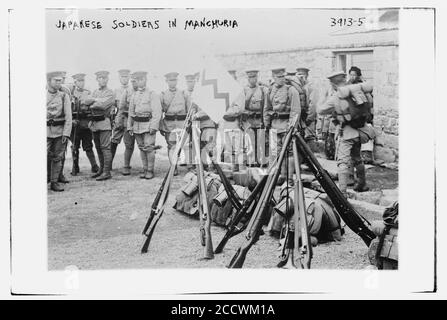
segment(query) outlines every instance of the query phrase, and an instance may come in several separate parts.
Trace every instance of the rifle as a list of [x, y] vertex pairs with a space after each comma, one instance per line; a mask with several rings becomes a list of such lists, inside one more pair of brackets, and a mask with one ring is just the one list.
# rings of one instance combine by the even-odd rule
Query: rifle
[[[307, 221], [306, 211], [303, 188], [299, 163], [299, 156], [295, 141], [297, 137], [293, 137], [293, 151], [294, 165], [296, 169], [296, 174], [294, 182], [293, 213], [291, 216], [286, 216], [287, 220], [285, 237], [283, 249], [280, 262], [278, 263], [278, 267], [291, 268], [297, 268], [295, 264], [295, 256], [298, 256], [301, 269], [310, 269], [312, 254], [312, 250], [310, 238]], [[289, 199], [288, 193], [286, 198]], [[286, 214], [289, 212], [286, 209]], [[301, 240], [301, 248], [300, 245], [300, 238]], [[289, 191], [287, 188], [287, 194]]]
[[230, 238], [244, 231], [246, 226], [238, 227], [238, 224], [244, 216], [246, 216], [249, 209], [253, 207], [252, 205], [257, 197], [264, 187], [266, 183], [268, 175], [265, 175], [257, 185], [248, 198], [244, 202], [241, 208], [236, 212], [235, 217], [231, 221], [224, 236], [216, 248], [214, 252], [217, 254], [222, 252], [226, 244]]
[[[168, 172], [165, 177], [162, 185], [157, 195], [152, 204], [151, 212], [144, 229], [143, 233], [146, 237], [145, 241], [141, 250], [141, 253], [147, 253], [150, 242], [154, 231], [157, 224], [164, 212], [165, 205], [169, 191], [170, 186], [174, 175], [175, 168], [177, 164], [180, 153], [186, 140], [187, 134], [187, 128], [191, 125], [192, 107], [188, 111], [186, 119], [185, 119], [180, 139], [180, 143], [176, 144], [176, 148], [173, 159]], [[156, 215], [157, 217], [154, 221], [154, 218]]]
[[347, 200], [330, 177], [328, 173], [320, 164], [313, 153], [300, 135], [296, 135], [296, 145], [300, 154], [301, 154], [304, 160], [330, 199], [343, 220], [350, 229], [360, 236], [367, 246], [369, 246], [371, 242], [376, 236], [368, 226], [371, 223], [358, 213], [355, 210]]
[[209, 212], [209, 208], [208, 204], [206, 190], [207, 192], [207, 186], [205, 185], [205, 181], [203, 165], [201, 158], [200, 145], [200, 121], [194, 121], [192, 129], [192, 135], [194, 146], [197, 164], [197, 177], [199, 193], [198, 202], [199, 200], [199, 213], [200, 225], [201, 243], [204, 247], [204, 259], [213, 259], [214, 257], [211, 233], [211, 217]]
[[245, 260], [247, 254], [253, 244], [257, 241], [264, 217], [267, 214], [269, 205], [278, 179], [279, 178], [281, 165], [285, 157], [286, 151], [298, 122], [298, 116], [294, 120], [294, 125], [290, 127], [285, 138], [281, 152], [278, 159], [274, 165], [270, 168], [267, 180], [249, 223], [247, 227], [248, 231], [243, 242], [232, 259], [228, 267], [231, 268], [241, 268]]

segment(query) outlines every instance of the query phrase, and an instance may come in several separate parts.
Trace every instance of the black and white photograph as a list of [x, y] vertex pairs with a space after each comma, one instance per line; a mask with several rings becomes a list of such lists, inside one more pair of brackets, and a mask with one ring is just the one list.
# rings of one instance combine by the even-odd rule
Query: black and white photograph
[[[13, 292], [81, 294], [159, 294], [301, 293], [390, 294], [397, 292], [436, 292], [436, 170], [434, 166], [435, 128], [427, 124], [434, 108], [434, 32], [420, 40], [420, 52], [410, 49], [411, 37], [421, 39], [406, 28], [418, 16], [420, 32], [433, 31], [433, 9], [382, 5], [365, 6], [360, 3], [354, 6], [283, 8], [231, 8], [112, 6], [45, 6], [34, 14], [14, 9], [9, 10], [10, 126], [10, 172], [11, 268]], [[32, 21], [37, 31], [36, 36], [20, 31], [23, 21]], [[425, 69], [406, 67], [424, 55]], [[35, 127], [25, 140], [21, 119]], [[422, 83], [419, 92], [404, 89], [407, 84]], [[25, 103], [32, 109], [33, 117], [22, 110]], [[413, 282], [408, 280], [416, 270], [422, 270]], [[26, 72], [34, 74], [28, 79], [21, 79]], [[33, 92], [41, 94], [31, 104]], [[19, 90], [24, 83], [31, 91]], [[420, 137], [414, 141], [407, 132]]]
[[[368, 266], [384, 269], [398, 269], [399, 71], [399, 9], [352, 10], [270, 9], [79, 10], [46, 10], [47, 100], [48, 265], [50, 270], [75, 266], [80, 269], [149, 268], [274, 268], [362, 269]], [[326, 21], [310, 33], [304, 26], [315, 20]]]

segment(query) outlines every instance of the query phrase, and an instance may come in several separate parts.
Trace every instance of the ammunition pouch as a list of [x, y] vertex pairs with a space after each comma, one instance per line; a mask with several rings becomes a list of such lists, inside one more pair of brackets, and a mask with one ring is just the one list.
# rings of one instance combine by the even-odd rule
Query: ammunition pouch
[[211, 118], [207, 115], [203, 115], [205, 116], [198, 117], [197, 120], [202, 121], [208, 120]]
[[223, 118], [224, 120], [229, 122], [233, 122], [239, 119], [241, 117], [238, 115], [224, 115]]
[[286, 119], [288, 120], [290, 117], [290, 113], [279, 112], [275, 112], [271, 114], [271, 119], [281, 119], [285, 120]]
[[170, 121], [184, 121], [186, 118], [186, 114], [174, 114], [168, 115], [170, 114], [165, 114], [164, 119]]
[[122, 114], [127, 117], [128, 117], [129, 112], [127, 111], [123, 111]]
[[261, 119], [262, 116], [260, 112], [245, 112], [241, 114], [241, 119], [242, 121], [246, 121], [250, 119]]
[[48, 120], [47, 121], [47, 126], [57, 126], [64, 125], [65, 123], [65, 119], [50, 119]]
[[132, 119], [136, 122], [149, 122], [151, 120], [152, 116], [151, 114], [148, 116], [133, 116]]

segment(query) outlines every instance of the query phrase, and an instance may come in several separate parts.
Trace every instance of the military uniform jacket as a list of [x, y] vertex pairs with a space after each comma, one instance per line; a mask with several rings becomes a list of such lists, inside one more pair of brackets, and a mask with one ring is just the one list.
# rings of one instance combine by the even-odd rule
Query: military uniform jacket
[[266, 110], [268, 105], [268, 90], [266, 87], [257, 85], [253, 88], [249, 86], [244, 87], [245, 102], [244, 113], [247, 117], [247, 121], [243, 121], [244, 128], [251, 127], [257, 128], [261, 126], [261, 112]]
[[101, 89], [96, 89], [91, 96], [85, 99], [81, 100], [81, 104], [90, 105], [90, 109], [92, 112], [92, 116], [98, 115], [99, 116], [105, 116], [105, 120], [95, 121], [90, 121], [89, 126], [92, 132], [100, 131], [111, 130], [111, 126], [110, 113], [115, 103], [115, 93], [111, 90], [106, 87]]
[[72, 119], [71, 102], [70, 98], [68, 94], [62, 91], [57, 91], [54, 93], [52, 93], [47, 90], [47, 121], [50, 120], [58, 121], [59, 120], [65, 120], [64, 124], [59, 125], [55, 126], [47, 126], [47, 138], [55, 138], [63, 136], [69, 137], [71, 133], [72, 127]]
[[[208, 128], [216, 128], [216, 123], [210, 119], [207, 113], [203, 111], [200, 107], [196, 106], [194, 112], [196, 119], [200, 120], [200, 127], [201, 129]], [[191, 102], [192, 100], [193, 92], [191, 91], [185, 91], [185, 94], [187, 94], [190, 100]]]
[[184, 120], [165, 120], [166, 115], [170, 116], [177, 115], [182, 115], [186, 116], [188, 109], [191, 104], [190, 96], [183, 91], [175, 89], [175, 91], [167, 90], [163, 91], [160, 98], [161, 102], [162, 109], [164, 116], [160, 124], [160, 131], [171, 132], [175, 129], [183, 129]]
[[[160, 121], [162, 113], [162, 109], [161, 105], [160, 98], [155, 92], [146, 88], [144, 89], [138, 89], [132, 96], [130, 100], [129, 107], [129, 114], [127, 126], [128, 130], [133, 130], [133, 132], [137, 134], [141, 134], [147, 132], [151, 130], [159, 130]], [[134, 121], [133, 116], [144, 117], [150, 117], [150, 120], [147, 122], [140, 122]]]
[[[87, 105], [80, 103], [79, 108], [79, 110], [76, 110], [76, 103], [78, 100], [79, 102], [84, 101], [88, 98], [91, 93], [89, 90], [85, 89], [80, 89], [76, 87], [73, 90], [73, 95], [72, 93], [75, 103], [75, 104], [72, 105], [73, 109], [73, 120], [79, 120], [79, 124], [78, 124], [80, 128], [88, 128], [89, 120], [88, 118], [87, 120], [87, 113], [89, 112], [89, 108]], [[79, 118], [76, 113], [80, 113]]]
[[128, 119], [129, 108], [130, 102], [132, 97], [136, 91], [131, 87], [127, 86], [120, 94], [120, 96], [119, 101], [117, 98], [118, 104], [118, 111], [117, 115], [115, 119], [115, 125], [124, 127], [125, 128], [127, 127]]
[[[301, 112], [301, 108], [299, 94], [297, 90], [293, 87], [288, 85], [284, 85], [278, 88], [274, 83], [270, 89], [267, 109], [264, 115], [264, 122], [267, 126], [271, 121], [271, 128], [278, 130], [278, 133], [282, 133], [288, 131], [289, 121], [293, 120], [296, 116], [300, 116]], [[273, 117], [275, 113], [282, 114], [289, 114], [289, 118], [282, 119]]]

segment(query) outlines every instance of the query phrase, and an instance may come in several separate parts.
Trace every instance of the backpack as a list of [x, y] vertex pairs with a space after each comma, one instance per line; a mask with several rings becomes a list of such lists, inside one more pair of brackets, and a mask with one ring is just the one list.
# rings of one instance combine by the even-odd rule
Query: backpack
[[339, 105], [335, 108], [338, 116], [338, 120], [356, 129], [364, 127], [372, 118], [372, 111], [373, 105], [372, 94], [372, 86], [362, 83], [347, 85], [338, 89], [338, 95], [341, 100]]

